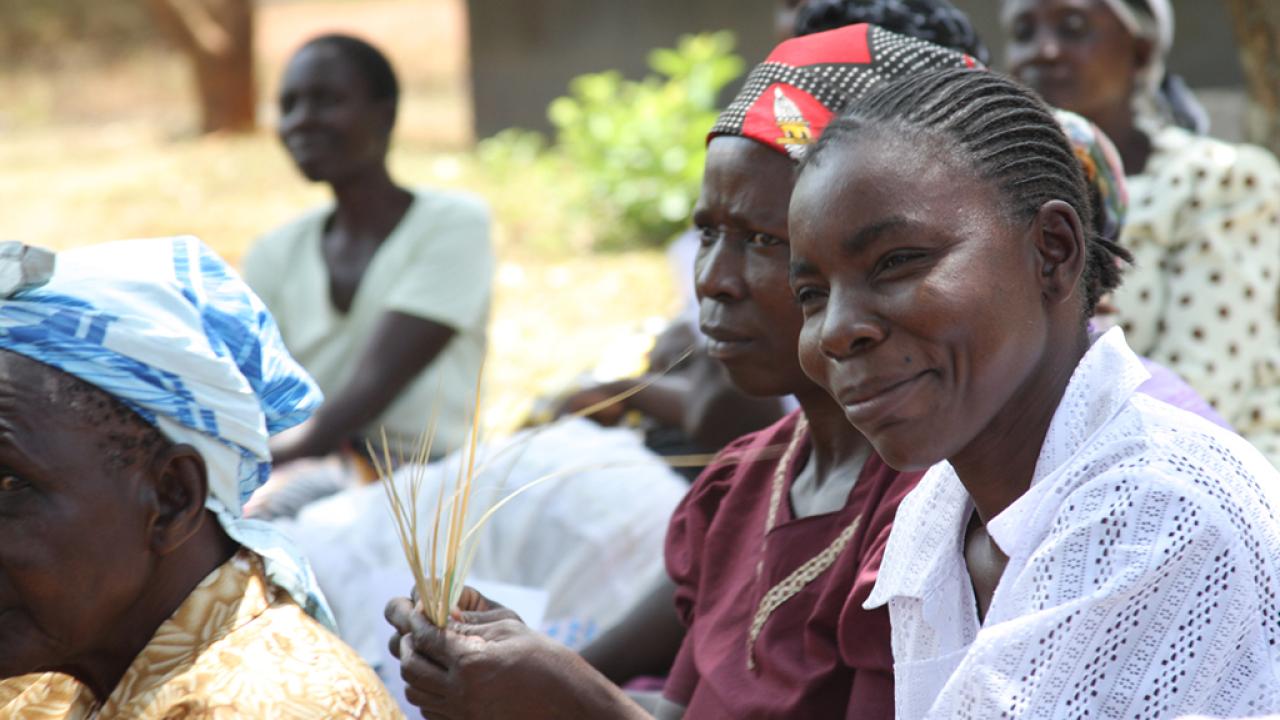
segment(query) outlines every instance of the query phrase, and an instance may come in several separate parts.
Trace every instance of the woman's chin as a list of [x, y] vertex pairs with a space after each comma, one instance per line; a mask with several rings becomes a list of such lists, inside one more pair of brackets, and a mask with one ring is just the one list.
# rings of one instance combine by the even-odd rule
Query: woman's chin
[[880, 458], [891, 467], [900, 472], [921, 472], [946, 459], [948, 455], [931, 441], [926, 433], [909, 432], [905, 422], [893, 426], [879, 429], [873, 433], [864, 433]]

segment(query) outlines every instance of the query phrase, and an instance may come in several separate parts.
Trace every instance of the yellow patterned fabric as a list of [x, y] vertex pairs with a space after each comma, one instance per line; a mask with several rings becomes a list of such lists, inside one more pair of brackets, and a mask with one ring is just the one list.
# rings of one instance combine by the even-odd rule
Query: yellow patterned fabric
[[265, 581], [260, 559], [244, 549], [202, 581], [172, 617], [163, 624], [129, 668], [107, 701], [101, 704], [85, 686], [63, 674], [28, 675], [0, 682], [0, 718], [30, 720], [164, 720], [252, 718], [367, 720], [404, 717], [371, 669], [349, 648], [302, 611], [290, 597]]

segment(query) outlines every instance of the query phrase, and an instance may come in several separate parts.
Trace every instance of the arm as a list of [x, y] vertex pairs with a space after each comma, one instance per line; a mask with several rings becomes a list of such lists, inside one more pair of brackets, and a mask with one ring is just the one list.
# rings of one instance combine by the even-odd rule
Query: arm
[[592, 416], [603, 424], [613, 424], [626, 410], [637, 410], [666, 426], [680, 428], [694, 441], [708, 448], [721, 448], [738, 437], [765, 428], [786, 414], [779, 398], [758, 398], [745, 395], [732, 384], [720, 365], [699, 350], [693, 353], [679, 373], [657, 376], [649, 374], [603, 384], [571, 396], [561, 409], [561, 414], [582, 409], [611, 397], [642, 387], [640, 391]]
[[665, 573], [643, 599], [635, 605], [623, 620], [582, 650], [582, 658], [611, 681], [620, 685], [636, 677], [644, 675], [664, 675], [669, 671], [683, 640], [685, 629], [675, 611], [674, 601], [675, 587]]
[[384, 411], [398, 396], [439, 354], [456, 333], [452, 328], [430, 320], [390, 310], [383, 315], [356, 363], [357, 370], [345, 387], [326, 401], [313, 418], [296, 429], [278, 436], [271, 445], [274, 462], [278, 466], [300, 458], [320, 456], [334, 451]]
[[530, 629], [508, 612], [464, 612], [444, 631], [433, 626], [403, 597], [389, 602], [386, 617], [399, 632], [397, 649], [407, 687], [406, 698], [433, 720], [458, 720], [476, 718], [507, 718], [513, 720], [580, 718], [587, 720], [648, 720], [649, 714], [571, 650]]

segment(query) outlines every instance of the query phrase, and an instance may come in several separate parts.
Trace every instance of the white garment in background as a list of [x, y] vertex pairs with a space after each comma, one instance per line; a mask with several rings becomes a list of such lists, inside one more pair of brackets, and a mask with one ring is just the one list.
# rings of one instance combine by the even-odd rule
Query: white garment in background
[[[571, 622], [601, 631], [619, 620], [634, 601], [664, 573], [663, 546], [670, 516], [689, 485], [643, 445], [638, 435], [628, 430], [602, 427], [587, 420], [566, 420], [539, 433], [523, 434], [491, 447], [492, 466], [477, 478], [468, 526], [507, 493], [555, 472], [567, 476], [535, 486], [500, 509], [480, 533], [470, 577], [546, 590], [549, 594], [546, 623]], [[341, 637], [373, 665], [380, 659], [390, 632], [382, 613], [389, 598], [378, 588], [388, 572], [404, 573], [401, 595], [407, 595], [413, 582], [395, 532], [383, 486], [377, 484], [348, 490], [306, 506], [296, 519], [275, 522], [304, 550], [334, 611]], [[418, 508], [424, 532], [429, 532], [441, 480], [451, 493], [457, 476], [457, 453], [429, 466]], [[407, 471], [395, 476], [407, 498]], [[500, 447], [517, 448], [506, 455], [495, 455]]]
[[261, 237], [250, 249], [243, 262], [244, 279], [263, 300], [278, 323], [286, 347], [316, 380], [328, 399], [333, 399], [364, 369], [359, 365], [386, 313], [396, 312], [435, 322], [456, 332], [431, 362], [396, 397], [361, 433], [377, 442], [381, 430], [386, 430], [393, 447], [411, 449], [426, 423], [429, 408], [435, 412], [438, 455], [462, 446], [467, 436], [476, 387], [487, 346], [487, 330], [495, 259], [491, 245], [489, 211], [483, 202], [466, 194], [417, 188], [411, 206], [372, 257], [345, 313], [334, 306], [331, 297], [331, 278], [322, 247], [325, 228], [335, 209], [330, 202]]
[[1194, 712], [1235, 717], [1280, 712], [1280, 520], [1280, 476], [1246, 441], [1198, 417], [1133, 391], [1149, 376], [1116, 328], [1097, 339], [1075, 372], [1051, 424], [1030, 489], [986, 526], [1009, 561], [981, 627], [963, 554], [963, 538], [973, 505], [950, 464], [932, 468], [900, 507], [868, 608], [888, 604], [891, 616], [898, 718], [1167, 718]]
[[1152, 152], [1144, 172], [1127, 178], [1131, 202], [1120, 243], [1133, 253], [1136, 262], [1125, 270], [1123, 283], [1114, 293], [1115, 316], [1135, 352], [1175, 371], [1216, 409], [1239, 433], [1256, 445], [1271, 462], [1280, 466], [1280, 166], [1268, 151], [1254, 146], [1229, 144], [1169, 126], [1151, 136]]

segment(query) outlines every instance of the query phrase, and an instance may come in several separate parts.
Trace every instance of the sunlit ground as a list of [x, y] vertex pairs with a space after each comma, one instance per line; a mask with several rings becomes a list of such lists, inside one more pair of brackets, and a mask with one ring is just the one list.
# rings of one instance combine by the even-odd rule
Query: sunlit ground
[[[60, 74], [0, 73], [0, 91], [7, 99], [0, 113], [0, 236], [62, 248], [119, 238], [193, 233], [236, 263], [256, 236], [326, 198], [325, 190], [300, 181], [268, 129], [249, 137], [193, 137], [194, 111], [187, 98], [186, 67], [174, 57], [157, 53], [154, 57]], [[607, 359], [617, 372], [638, 361], [637, 334], [671, 310], [673, 292], [665, 259], [654, 251], [602, 256], [550, 254], [533, 249], [522, 239], [538, 214], [532, 211], [527, 218], [497, 218], [496, 238], [501, 262], [496, 276], [486, 414], [492, 424], [510, 424], [529, 400]], [[422, 34], [426, 27], [457, 43], [462, 16], [453, 0], [390, 0], [386, 2], [338, 3], [314, 2], [265, 6], [260, 19], [259, 58], [265, 99], [289, 51], [315, 30], [350, 27], [387, 46], [403, 77], [407, 92], [392, 164], [395, 176], [406, 184], [468, 189], [489, 196], [512, 189], [485, 187], [466, 148], [469, 133], [461, 62]], [[264, 125], [272, 121], [269, 102], [264, 101]]]

